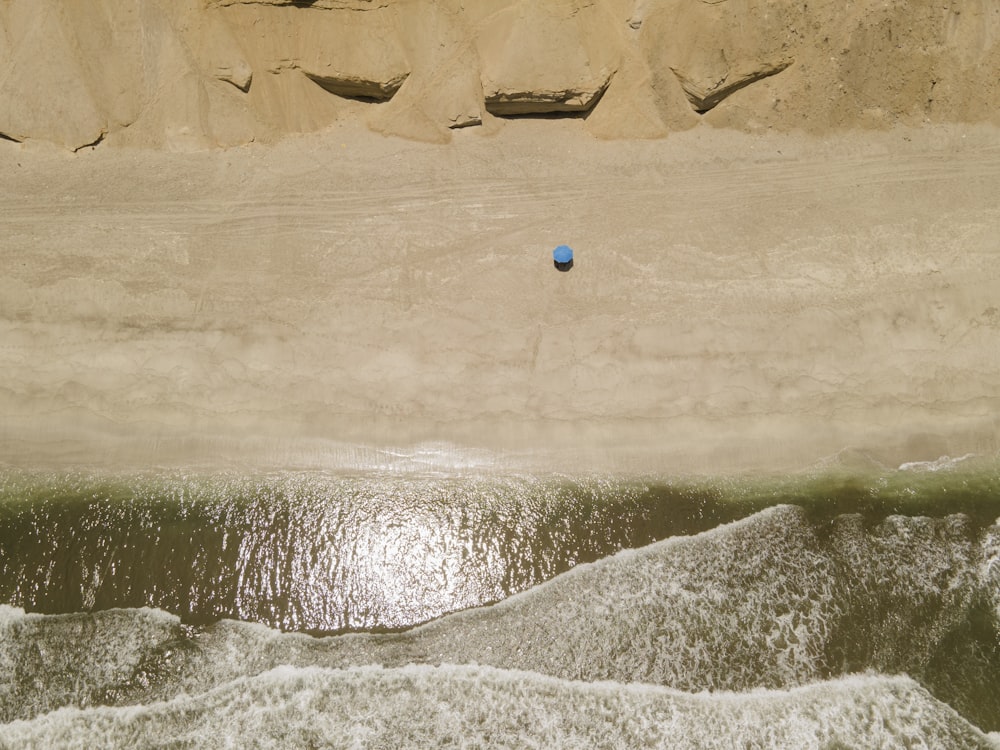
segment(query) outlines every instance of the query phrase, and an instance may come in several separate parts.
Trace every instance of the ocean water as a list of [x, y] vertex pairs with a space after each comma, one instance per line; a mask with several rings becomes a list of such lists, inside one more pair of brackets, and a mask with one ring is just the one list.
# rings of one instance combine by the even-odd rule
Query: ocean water
[[1000, 748], [1000, 469], [993, 459], [944, 460], [890, 470], [829, 468], [780, 477], [692, 478], [459, 472], [106, 472], [0, 470], [0, 747], [505, 747]]

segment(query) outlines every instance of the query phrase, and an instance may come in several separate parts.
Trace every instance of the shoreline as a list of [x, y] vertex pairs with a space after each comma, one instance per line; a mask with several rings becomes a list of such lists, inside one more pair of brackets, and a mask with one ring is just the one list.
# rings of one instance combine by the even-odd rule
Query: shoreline
[[[683, 445], [683, 438], [654, 442], [671, 425], [649, 425], [645, 441], [637, 427], [605, 429], [600, 425], [543, 425], [528, 429], [469, 426], [461, 435], [479, 434], [479, 441], [441, 438], [459, 432], [429, 431], [414, 433], [412, 423], [395, 430], [397, 440], [364, 443], [317, 437], [263, 435], [251, 436], [194, 434], [182, 436], [161, 431], [148, 437], [140, 430], [82, 436], [62, 432], [55, 438], [28, 440], [6, 437], [0, 444], [4, 468], [34, 470], [131, 470], [280, 471], [360, 472], [486, 474], [513, 473], [626, 476], [630, 475], [684, 478], [789, 476], [829, 471], [877, 472], [902, 470], [908, 466], [966, 458], [988, 463], [1000, 460], [993, 438], [994, 422], [984, 419], [965, 431], [920, 431], [891, 435], [869, 431], [861, 439], [844, 444], [804, 439], [802, 424], [787, 426], [790, 434], [780, 441], [767, 426], [753, 425], [742, 431], [732, 424], [724, 435], [715, 434], [695, 446]], [[600, 439], [580, 440], [581, 430], [600, 435]], [[480, 437], [487, 432], [492, 436], [489, 442]]]

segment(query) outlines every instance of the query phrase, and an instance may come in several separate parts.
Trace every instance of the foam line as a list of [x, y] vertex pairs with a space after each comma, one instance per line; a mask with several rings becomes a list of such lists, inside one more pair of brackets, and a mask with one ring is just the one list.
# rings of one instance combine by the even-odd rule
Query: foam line
[[833, 746], [896, 748], [989, 748], [990, 740], [980, 731], [907, 677], [855, 676], [790, 690], [691, 695], [663, 688], [605, 683], [578, 683], [529, 673], [472, 666], [329, 669], [285, 667], [255, 677], [239, 679], [201, 695], [180, 696], [168, 702], [124, 708], [64, 709], [30, 720], [0, 725], [0, 742], [19, 748], [131, 747], [173, 742], [192, 747], [435, 747], [458, 741], [475, 747], [609, 747], [732, 748], [823, 748]]

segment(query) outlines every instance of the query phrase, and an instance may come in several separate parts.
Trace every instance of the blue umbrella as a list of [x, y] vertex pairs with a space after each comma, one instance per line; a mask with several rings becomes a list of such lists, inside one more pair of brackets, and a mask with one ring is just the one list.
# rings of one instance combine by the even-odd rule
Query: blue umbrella
[[567, 271], [573, 266], [573, 250], [567, 245], [560, 245], [554, 249], [553, 254], [554, 263], [556, 268], [561, 271]]

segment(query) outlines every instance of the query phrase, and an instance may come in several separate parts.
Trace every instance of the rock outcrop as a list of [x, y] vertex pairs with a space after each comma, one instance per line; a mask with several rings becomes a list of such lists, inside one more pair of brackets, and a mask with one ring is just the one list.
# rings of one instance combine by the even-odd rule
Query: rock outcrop
[[[649, 61], [654, 68], [665, 68], [676, 77], [694, 110], [700, 113], [706, 112], [737, 91], [761, 79], [781, 72], [793, 62], [789, 30], [790, 3], [781, 4], [766, 0], [724, 0], [714, 3], [675, 1], [659, 4], [646, 24], [646, 38], [652, 43]], [[670, 33], [677, 28], [688, 29], [687, 34]]]
[[484, 20], [477, 29], [476, 37], [482, 63], [482, 76], [486, 108], [495, 115], [541, 114], [556, 112], [584, 112], [590, 109], [605, 90], [618, 65], [622, 47], [605, 29], [614, 28], [613, 19], [598, 5], [579, 3], [539, 3], [532, 0], [522, 0], [511, 4]]
[[380, 132], [444, 143], [456, 127], [497, 127], [499, 117], [562, 114], [582, 117], [595, 136], [656, 138], [700, 122], [746, 130], [770, 129], [821, 132], [831, 129], [949, 121], [1000, 121], [1000, 6], [990, 0], [952, 0], [934, 5], [888, 0], [794, 2], [790, 0], [491, 0], [468, 4], [455, 0], [243, 0], [89, 0], [84, 4], [49, 0], [7, 0], [0, 5], [0, 134], [8, 139], [49, 141], [74, 149], [101, 142], [175, 148], [225, 146], [323, 128], [345, 118], [360, 118]]

